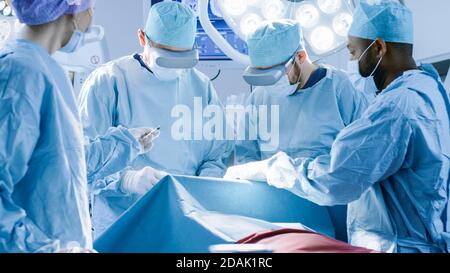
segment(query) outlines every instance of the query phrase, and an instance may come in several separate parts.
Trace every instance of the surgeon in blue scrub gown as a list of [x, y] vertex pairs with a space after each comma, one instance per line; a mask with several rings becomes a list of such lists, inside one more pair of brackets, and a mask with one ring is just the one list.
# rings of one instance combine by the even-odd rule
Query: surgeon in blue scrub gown
[[[289, 158], [286, 154], [280, 153], [259, 164], [264, 166], [264, 176], [269, 184], [287, 189], [300, 196], [321, 205], [349, 204], [347, 221], [350, 244], [388, 252], [448, 252], [450, 248], [449, 178], [450, 162], [450, 104], [448, 94], [437, 76], [427, 70], [419, 70], [412, 56], [413, 48], [413, 21], [411, 12], [404, 6], [394, 1], [382, 1], [377, 4], [361, 3], [356, 11], [349, 35], [349, 50], [354, 60], [358, 60], [360, 73], [364, 78], [373, 75], [377, 89], [381, 91], [361, 118], [342, 130], [334, 142], [329, 154], [312, 157]], [[252, 179], [245, 171], [249, 166], [241, 165], [231, 171], [235, 177]]]
[[[91, 248], [90, 223], [87, 201], [86, 172], [89, 181], [114, 173], [128, 166], [139, 154], [147, 152], [151, 149], [153, 139], [158, 136], [158, 131], [150, 128], [136, 128], [128, 129], [124, 127], [110, 128], [103, 135], [91, 140], [82, 137], [78, 111], [76, 108], [72, 88], [62, 68], [49, 55], [58, 49], [67, 53], [75, 52], [83, 43], [83, 31], [90, 24], [94, 2], [88, 0], [70, 5], [63, 1], [11, 1], [20, 20], [27, 25], [20, 34], [21, 38], [0, 50], [0, 125], [0, 132], [3, 137], [0, 143], [0, 189], [1, 204], [0, 209], [0, 252], [72, 251]], [[59, 32], [73, 35], [68, 37], [58, 35]], [[68, 31], [59, 31], [66, 27]], [[84, 159], [88, 166], [86, 171]], [[63, 42], [65, 46], [60, 48]]]
[[91, 224], [89, 216], [85, 159], [82, 130], [71, 86], [62, 68], [49, 55], [66, 44], [63, 49], [74, 49], [75, 33], [86, 31], [90, 21], [92, 1], [85, 0], [71, 5], [64, 1], [26, 1], [12, 0], [12, 4], [20, 21], [26, 25], [20, 34], [21, 38], [1, 49], [0, 56], [0, 252], [50, 252], [73, 248], [92, 249]]
[[[233, 147], [230, 142], [218, 140], [177, 140], [172, 134], [172, 126], [178, 119], [172, 116], [172, 109], [178, 105], [185, 105], [194, 113], [194, 97], [201, 98], [201, 106], [215, 105], [220, 106], [219, 100], [210, 80], [203, 74], [195, 69], [169, 69], [158, 66], [153, 57], [156, 48], [174, 53], [192, 50], [195, 40], [197, 19], [194, 14], [186, 5], [176, 2], [162, 2], [152, 6], [145, 29], [139, 31], [140, 44], [144, 47], [144, 53], [127, 56], [111, 62], [97, 69], [87, 80], [81, 91], [79, 105], [85, 133], [91, 139], [103, 134], [112, 126], [139, 127], [161, 127], [161, 134], [151, 152], [136, 159], [133, 163], [131, 169], [95, 181], [93, 187], [93, 223], [96, 237], [111, 224], [128, 208], [137, 200], [136, 192], [123, 185], [139, 183], [138, 178], [143, 183], [155, 183], [152, 172], [148, 166], [174, 174], [201, 176], [221, 177], [226, 167], [225, 162]], [[152, 187], [148, 184], [147, 189]]]
[[[356, 120], [367, 107], [367, 100], [363, 94], [355, 90], [345, 73], [330, 66], [312, 64], [304, 47], [301, 26], [296, 22], [288, 20], [278, 20], [269, 22], [263, 24], [251, 34], [247, 40], [251, 65], [260, 68], [269, 68], [281, 64], [287, 63], [286, 74], [281, 77], [278, 82], [271, 86], [263, 86], [257, 87], [248, 100], [248, 104], [256, 107], [263, 106], [279, 106], [279, 136], [279, 143], [273, 143], [258, 134], [255, 140], [247, 140], [238, 142], [236, 146], [236, 156], [238, 163], [244, 163], [266, 159], [280, 151], [285, 151], [290, 157], [313, 157], [324, 154], [328, 154], [335, 138], [342, 129]], [[249, 136], [249, 130], [256, 125], [247, 123], [245, 135]], [[267, 121], [270, 121], [272, 116], [270, 114]]]

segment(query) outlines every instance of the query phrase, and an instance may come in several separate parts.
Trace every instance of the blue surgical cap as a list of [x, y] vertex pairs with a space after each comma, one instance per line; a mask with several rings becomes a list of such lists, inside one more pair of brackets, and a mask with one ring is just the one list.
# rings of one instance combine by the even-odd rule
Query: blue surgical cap
[[197, 23], [196, 17], [192, 10], [187, 5], [173, 1], [168, 2], [160, 2], [152, 6], [149, 13], [145, 29], [145, 31], [150, 40], [159, 44], [180, 48], [193, 48], [195, 40]]
[[361, 2], [357, 8], [354, 15], [354, 19], [348, 34], [350, 36], [371, 40], [379, 38], [383, 39], [387, 42], [413, 44], [413, 19], [411, 11], [405, 6], [395, 1], [379, 0], [373, 1]]
[[20, 22], [29, 25], [39, 25], [48, 23], [54, 21], [65, 14], [76, 14], [85, 11], [94, 5], [95, 0], [9, 0]]
[[250, 60], [253, 67], [271, 67], [286, 62], [299, 50], [304, 50], [302, 31], [299, 23], [291, 20], [276, 20], [274, 21], [264, 22], [253, 32], [248, 36], [247, 41]]

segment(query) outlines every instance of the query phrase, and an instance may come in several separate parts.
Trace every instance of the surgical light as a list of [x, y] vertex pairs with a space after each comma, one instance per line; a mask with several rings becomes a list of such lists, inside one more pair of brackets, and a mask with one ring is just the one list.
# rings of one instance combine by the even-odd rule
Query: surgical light
[[311, 44], [314, 49], [319, 52], [325, 52], [331, 49], [333, 46], [335, 42], [335, 36], [333, 32], [330, 28], [324, 26], [320, 26], [316, 28], [311, 32]]
[[296, 14], [296, 20], [299, 21], [300, 25], [304, 28], [310, 28], [314, 26], [318, 23], [320, 17], [319, 12], [316, 7], [315, 7], [311, 4], [303, 4], [298, 7]]
[[250, 6], [260, 5], [261, 3], [259, 2], [263, 1], [263, 2], [266, 0], [246, 0], [247, 5]]
[[341, 4], [342, 4], [341, 0], [317, 0], [317, 3], [319, 7], [323, 12], [328, 14], [335, 13], [341, 8]]
[[298, 21], [302, 28], [304, 36], [305, 46], [309, 52], [313, 59], [325, 56], [344, 48], [347, 42], [347, 34], [353, 18], [354, 0], [198, 0], [202, 7], [200, 21], [206, 32], [221, 50], [231, 58], [243, 64], [248, 64], [249, 60], [248, 56], [235, 50], [230, 45], [228, 41], [211, 25], [211, 21], [208, 14], [208, 3], [211, 1], [216, 1], [227, 24], [244, 42], [249, 33], [255, 29], [259, 24], [265, 20], [282, 19], [289, 19]]
[[7, 1], [1, 0], [0, 1], [0, 14], [4, 16], [11, 16], [13, 15], [13, 11], [11, 7], [5, 2]]
[[353, 20], [353, 16], [348, 13], [341, 13], [337, 15], [336, 15], [334, 19], [333, 20], [333, 29], [338, 35], [346, 37], [347, 35]]
[[264, 3], [262, 13], [265, 19], [271, 20], [272, 19], [277, 19], [281, 17], [283, 15], [285, 8], [284, 4], [279, 0], [271, 0]]
[[246, 36], [256, 29], [261, 22], [262, 22], [262, 18], [256, 14], [246, 14], [242, 19], [240, 25], [242, 33]]
[[241, 15], [246, 11], [247, 7], [247, 1], [245, 0], [226, 0], [225, 3], [225, 5], [223, 7], [223, 12], [233, 16], [237, 16]]

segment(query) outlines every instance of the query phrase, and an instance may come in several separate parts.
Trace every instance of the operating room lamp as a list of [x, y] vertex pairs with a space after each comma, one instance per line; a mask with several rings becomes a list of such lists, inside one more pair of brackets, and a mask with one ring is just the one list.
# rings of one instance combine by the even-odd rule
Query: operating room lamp
[[[247, 35], [253, 31], [260, 23], [266, 20], [281, 19], [288, 19], [297, 20], [303, 28], [304, 37], [306, 47], [311, 54], [320, 58], [334, 53], [345, 47], [347, 40], [347, 34], [353, 18], [353, 10], [354, 6], [353, 1], [349, 0], [216, 0], [219, 6], [225, 21], [241, 39], [246, 40]], [[199, 16], [202, 26], [210, 37], [223, 52], [235, 61], [248, 66], [250, 62], [248, 56], [237, 51], [232, 47], [212, 25], [208, 13], [208, 5], [210, 0], [199, 0]]]

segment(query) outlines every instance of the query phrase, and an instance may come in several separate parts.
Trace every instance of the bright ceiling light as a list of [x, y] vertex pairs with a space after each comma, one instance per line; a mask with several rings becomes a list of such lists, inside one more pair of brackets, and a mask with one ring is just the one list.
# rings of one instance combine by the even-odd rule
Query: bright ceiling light
[[309, 4], [301, 4], [303, 5], [299, 5], [299, 6], [296, 13], [296, 18], [297, 20], [303, 28], [310, 28], [314, 26], [318, 23], [320, 17], [319, 12], [313, 5]]
[[262, 18], [256, 14], [252, 13], [250, 14], [248, 14], [243, 17], [240, 24], [241, 32], [246, 36], [247, 36], [256, 29], [261, 22], [262, 22]]
[[338, 35], [347, 37], [347, 35], [353, 20], [353, 16], [348, 13], [339, 13], [333, 20], [333, 29]]
[[331, 50], [335, 42], [335, 36], [333, 32], [330, 28], [324, 26], [320, 26], [316, 28], [311, 32], [311, 46], [320, 52], [325, 52]]
[[243, 14], [247, 9], [247, 1], [243, 0], [226, 0], [224, 4], [224, 12], [230, 15], [234, 16], [238, 16]]
[[302, 28], [306, 47], [314, 57], [321, 57], [343, 48], [347, 43], [347, 35], [353, 19], [353, 7], [349, 0], [208, 0], [211, 1], [217, 1], [223, 14], [223, 17], [227, 24], [241, 39], [245, 41], [249, 33], [255, 30], [258, 25], [265, 20], [284, 19], [292, 19], [298, 21]]
[[342, 2], [341, 0], [317, 0], [317, 3], [319, 7], [323, 12], [328, 14], [335, 13], [341, 8]]
[[284, 15], [285, 9], [285, 7], [281, 0], [272, 0], [268, 1], [265, 1], [264, 5], [262, 9], [262, 13], [265, 19], [271, 20], [280, 18]]

